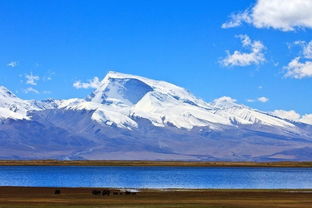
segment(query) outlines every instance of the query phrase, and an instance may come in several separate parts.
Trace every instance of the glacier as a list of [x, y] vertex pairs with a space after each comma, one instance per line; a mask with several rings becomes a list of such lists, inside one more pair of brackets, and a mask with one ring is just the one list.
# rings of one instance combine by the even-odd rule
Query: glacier
[[232, 161], [304, 161], [311, 160], [312, 152], [312, 126], [305, 123], [296, 122], [275, 116], [268, 112], [260, 111], [238, 103], [230, 97], [223, 97], [207, 102], [194, 96], [186, 89], [167, 82], [154, 80], [143, 77], [115, 72], [109, 72], [94, 91], [84, 99], [75, 98], [64, 100], [56, 100], [52, 99], [40, 101], [32, 100], [24, 100], [19, 98], [2, 85], [0, 89], [0, 159], [45, 159], [122, 160], [179, 160]]

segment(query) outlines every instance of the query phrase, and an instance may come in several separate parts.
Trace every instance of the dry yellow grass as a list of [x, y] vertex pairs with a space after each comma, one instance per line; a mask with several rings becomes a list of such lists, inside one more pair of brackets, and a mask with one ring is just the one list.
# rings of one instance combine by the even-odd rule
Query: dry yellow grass
[[[103, 207], [140, 208], [151, 207], [149, 208], [168, 207], [176, 208], [181, 207], [188, 208], [192, 207], [199, 208], [205, 207], [210, 208], [236, 208], [240, 207], [245, 208], [312, 208], [312, 190], [177, 190], [141, 190], [135, 195], [131, 194], [127, 195], [122, 191], [115, 189], [110, 189], [111, 193], [115, 192], [119, 194], [115, 195], [105, 196], [92, 194], [92, 190], [109, 190], [104, 188], [57, 188], [13, 187], [0, 187], [0, 208], [10, 207], [23, 208], [28, 207], [47, 208], [54, 207], [58, 208], [67, 207], [78, 208]], [[55, 189], [60, 189], [61, 194], [55, 194]]]

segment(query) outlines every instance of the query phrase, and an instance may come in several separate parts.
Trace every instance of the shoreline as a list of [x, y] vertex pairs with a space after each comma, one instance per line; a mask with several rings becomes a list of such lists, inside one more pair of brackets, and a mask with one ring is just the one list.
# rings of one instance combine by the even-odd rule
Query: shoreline
[[186, 192], [199, 192], [203, 191], [212, 192], [293, 192], [312, 193], [312, 188], [282, 188], [278, 189], [270, 188], [258, 188], [260, 189], [254, 188], [249, 188], [251, 189], [245, 188], [224, 188], [226, 189], [220, 188], [166, 188], [136, 188], [130, 187], [126, 188], [118, 187], [71, 187], [43, 186], [16, 186], [7, 185], [3, 186], [0, 186], [0, 190], [3, 189], [42, 189], [53, 190], [57, 189], [70, 190], [94, 190], [92, 189], [111, 190], [122, 191], [131, 190], [136, 193], [151, 192]]
[[279, 208], [309, 208], [312, 204], [312, 189], [283, 189], [279, 190], [267, 189], [214, 189], [145, 189], [132, 190], [128, 189], [94, 188], [72, 188], [50, 187], [22, 187], [2, 186], [0, 189], [0, 207], [21, 208], [37, 207], [44, 208], [61, 208], [65, 207], [80, 208], [102, 207], [145, 208], [147, 207], [152, 208], [166, 207], [183, 208], [189, 208], [193, 207], [200, 208], [232, 208], [236, 207]]
[[283, 168], [281, 167], [290, 168], [312, 168], [312, 162], [250, 162], [228, 162], [196, 161], [138, 161], [102, 160], [70, 160], [72, 161], [64, 160], [65, 161], [59, 160], [0, 160], [0, 166], [130, 166], [145, 166], [158, 167], [162, 166], [167, 167], [276, 167]]

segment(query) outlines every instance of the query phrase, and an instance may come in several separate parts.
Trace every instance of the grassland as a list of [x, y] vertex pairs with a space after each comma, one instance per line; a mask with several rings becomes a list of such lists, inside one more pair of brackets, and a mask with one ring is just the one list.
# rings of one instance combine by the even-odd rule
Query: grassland
[[91, 160], [76, 160], [72, 161], [52, 160], [0, 160], [0, 166], [170, 166], [193, 167], [312, 167], [312, 162], [210, 162], [188, 161], [125, 161]]
[[[89, 208], [93, 207], [102, 208], [106, 207], [123, 208], [158, 208], [162, 207], [175, 208], [237, 208], [239, 207], [244, 208], [312, 208], [312, 190], [185, 190], [172, 189], [166, 190], [140, 190], [134, 195], [133, 193], [126, 195], [124, 190], [95, 188], [49, 188], [27, 187], [0, 187], [0, 208], [27, 208], [31, 207], [38, 208], [61, 208], [65, 207], [78, 208]], [[110, 190], [111, 194], [108, 196], [96, 195], [92, 194], [92, 190]], [[60, 194], [55, 194], [56, 189], [60, 190]]]

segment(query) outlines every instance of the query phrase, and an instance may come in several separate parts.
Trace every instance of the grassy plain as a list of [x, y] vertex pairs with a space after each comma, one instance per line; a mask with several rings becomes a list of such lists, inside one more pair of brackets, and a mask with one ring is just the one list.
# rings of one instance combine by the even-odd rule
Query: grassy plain
[[[0, 187], [0, 208], [24, 208], [28, 207], [41, 208], [62, 208], [66, 207], [73, 208], [89, 208], [93, 207], [100, 208], [110, 207], [119, 208], [158, 208], [162, 207], [175, 208], [237, 208], [239, 207], [244, 208], [312, 208], [312, 190], [209, 190], [167, 189], [163, 190], [151, 189], [142, 189], [134, 195], [133, 193], [126, 195], [124, 190], [97, 188], [50, 188], [28, 187]], [[93, 190], [103, 191], [104, 190], [110, 190], [111, 194], [108, 196], [96, 195], [92, 194]], [[60, 190], [60, 194], [55, 194], [56, 189]]]

